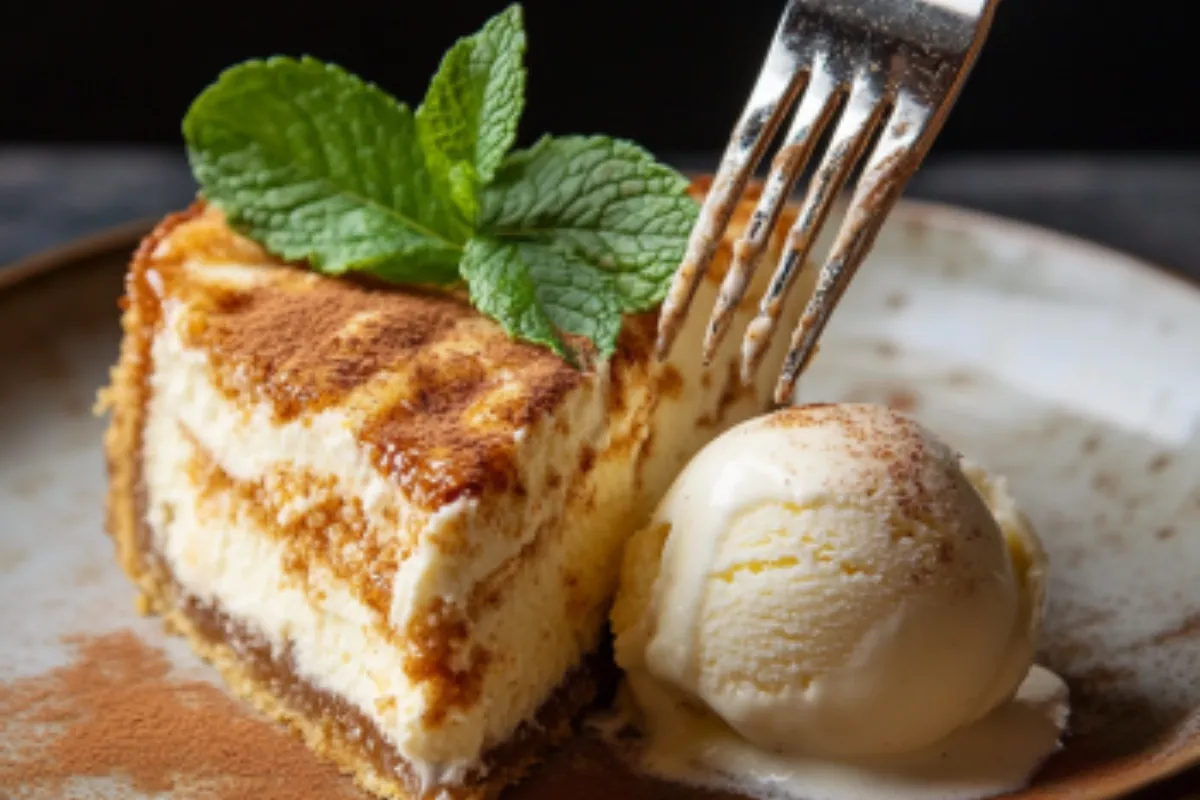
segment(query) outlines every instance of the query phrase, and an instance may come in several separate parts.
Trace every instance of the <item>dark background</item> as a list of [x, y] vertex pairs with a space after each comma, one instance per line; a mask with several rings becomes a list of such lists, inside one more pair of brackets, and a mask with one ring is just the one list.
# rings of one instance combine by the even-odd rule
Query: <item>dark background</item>
[[[415, 105], [442, 52], [459, 36], [472, 31], [504, 3], [494, 0], [328, 0], [320, 3], [208, 0], [188, 3], [70, 2], [59, 0], [0, 0], [0, 143], [158, 143], [178, 147], [178, 124], [191, 98], [224, 67], [247, 57], [307, 53], [344, 65]], [[1003, 0], [987, 47], [935, 152], [1183, 152], [1198, 149], [1191, 107], [1196, 101], [1199, 44], [1187, 19], [1200, 3], [1180, 0]], [[530, 80], [523, 139], [542, 132], [600, 132], [634, 138], [657, 152], [708, 152], [720, 149], [749, 89], [783, 4], [782, 0], [616, 0], [601, 3], [567, 0], [526, 0]]]

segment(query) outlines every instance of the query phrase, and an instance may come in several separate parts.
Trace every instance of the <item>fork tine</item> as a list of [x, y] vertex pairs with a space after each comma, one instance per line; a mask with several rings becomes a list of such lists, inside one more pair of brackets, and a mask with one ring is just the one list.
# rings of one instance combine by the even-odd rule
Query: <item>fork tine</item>
[[807, 190], [796, 220], [789, 233], [784, 253], [761, 301], [759, 313], [747, 328], [743, 343], [741, 372], [743, 381], [748, 384], [766, 352], [788, 293], [799, 275], [840, 191], [868, 145], [885, 110], [885, 95], [888, 77], [884, 72], [867, 67], [856, 76], [844, 111], [835, 129], [831, 142]]
[[834, 57], [827, 48], [820, 51], [815, 58], [807, 84], [783, 146], [774, 159], [761, 196], [744, 233], [733, 246], [733, 260], [724, 280], [707, 328], [702, 353], [703, 363], [709, 363], [723, 339], [771, 238], [773, 230], [798, 178], [811, 157], [821, 133], [835, 114], [838, 102], [842, 95], [841, 76], [845, 70], [844, 63], [830, 63]]
[[676, 272], [661, 308], [656, 349], [659, 359], [666, 356], [677, 334], [700, 282], [705, 274], [749, 178], [758, 163], [800, 87], [805, 67], [783, 42], [780, 34], [791, 22], [785, 14], [747, 104], [735, 128], [690, 237], [683, 261]]
[[864, 169], [830, 254], [819, 274], [814, 291], [793, 334], [775, 391], [775, 403], [787, 403], [794, 391], [796, 381], [811, 359], [817, 342], [845, 290], [870, 249], [886, 217], [900, 196], [909, 176], [916, 170], [928, 149], [939, 125], [938, 115], [919, 97], [908, 91], [901, 91], [891, 118]]

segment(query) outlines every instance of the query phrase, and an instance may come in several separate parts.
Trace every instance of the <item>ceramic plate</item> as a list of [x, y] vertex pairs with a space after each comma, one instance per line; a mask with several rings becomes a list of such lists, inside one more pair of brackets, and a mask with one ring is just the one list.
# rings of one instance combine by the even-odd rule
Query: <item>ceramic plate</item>
[[[1042, 661], [1066, 676], [1073, 694], [1073, 728], [1066, 746], [1021, 798], [1114, 797], [1200, 762], [1200, 377], [1196, 356], [1200, 333], [1200, 291], [1142, 264], [1088, 244], [998, 220], [913, 202], [897, 210], [843, 304], [801, 389], [802, 400], [868, 400], [890, 403], [928, 424], [980, 463], [1007, 474], [1044, 539], [1052, 560], [1051, 596]], [[0, 293], [0, 681], [5, 686], [37, 685], [38, 676], [72, 658], [73, 637], [127, 630], [168, 654], [176, 669], [208, 681], [212, 675], [178, 643], [166, 640], [158, 623], [135, 616], [131, 589], [114, 564], [102, 520], [105, 478], [99, 445], [103, 426], [89, 411], [118, 348], [117, 308], [123, 263], [134, 243], [129, 231], [24, 267], [24, 278]], [[596, 742], [582, 738], [543, 765], [512, 798], [690, 797], [693, 792], [632, 778]], [[74, 791], [136, 797], [152, 793], [94, 758], [71, 785], [36, 778], [37, 769], [4, 769], [3, 763], [41, 758], [47, 723], [12, 715], [0, 721], [0, 776], [21, 776], [15, 796], [51, 800]], [[1184, 774], [1146, 796], [1179, 798], [1200, 780]], [[180, 797], [190, 777], [181, 773], [172, 788]]]

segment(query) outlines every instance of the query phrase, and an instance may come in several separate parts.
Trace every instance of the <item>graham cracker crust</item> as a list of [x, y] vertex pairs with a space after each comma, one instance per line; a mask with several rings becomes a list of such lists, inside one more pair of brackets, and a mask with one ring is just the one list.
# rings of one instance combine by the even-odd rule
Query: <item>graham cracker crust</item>
[[175, 586], [176, 604], [163, 615], [173, 630], [187, 637], [196, 653], [215, 666], [229, 686], [261, 712], [285, 724], [301, 735], [309, 748], [347, 771], [364, 790], [388, 798], [494, 798], [505, 788], [521, 779], [546, 749], [573, 736], [575, 717], [595, 698], [596, 686], [592, 665], [586, 665], [567, 676], [533, 720], [524, 722], [511, 737], [485, 755], [483, 769], [471, 771], [454, 785], [422, 787], [410, 764], [397, 753], [374, 723], [340, 697], [315, 687], [297, 675], [289, 651], [277, 658], [264, 638], [219, 609], [182, 593]]
[[504, 788], [520, 780], [545, 751], [573, 736], [575, 718], [595, 699], [599, 685], [615, 667], [599, 653], [568, 675], [533, 718], [522, 723], [509, 739], [489, 750], [482, 759], [482, 765], [453, 783], [422, 787], [415, 771], [370, 719], [342, 699], [300, 678], [288, 650], [277, 656], [261, 634], [217, 607], [187, 595], [155, 548], [145, 516], [146, 494], [142, 474], [142, 432], [149, 393], [150, 345], [159, 321], [158, 298], [138, 266], [174, 228], [201, 213], [199, 206], [165, 220], [141, 245], [127, 279], [122, 318], [124, 337], [110, 387], [101, 393], [98, 409], [111, 409], [113, 416], [105, 438], [110, 486], [106, 524], [115, 544], [119, 563], [139, 588], [138, 611], [162, 615], [170, 628], [188, 638], [194, 651], [216, 668], [230, 688], [259, 711], [284, 724], [300, 735], [311, 750], [333, 762], [367, 792], [398, 800], [445, 798], [468, 800], [496, 797]]

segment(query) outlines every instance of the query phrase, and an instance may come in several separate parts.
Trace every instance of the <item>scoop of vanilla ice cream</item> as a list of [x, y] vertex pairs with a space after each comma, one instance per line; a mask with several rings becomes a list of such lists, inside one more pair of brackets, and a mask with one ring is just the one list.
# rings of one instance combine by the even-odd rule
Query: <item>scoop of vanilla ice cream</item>
[[764, 749], [837, 758], [873, 757], [915, 751], [982, 717], [1013, 695], [1031, 667], [1043, 609], [1044, 552], [1002, 481], [971, 465], [922, 426], [886, 408], [867, 405], [816, 405], [785, 410], [744, 423], [710, 443], [682, 472], [647, 527], [630, 540], [612, 618], [618, 662], [627, 673], [629, 688], [649, 727], [662, 703], [702, 704], [753, 745]]

